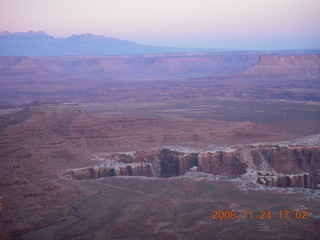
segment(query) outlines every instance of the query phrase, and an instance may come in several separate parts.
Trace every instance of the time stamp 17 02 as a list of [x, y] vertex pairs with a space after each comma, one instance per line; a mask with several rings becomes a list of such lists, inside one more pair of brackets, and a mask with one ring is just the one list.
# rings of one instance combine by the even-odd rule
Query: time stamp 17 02
[[257, 219], [266, 220], [275, 218], [282, 219], [299, 219], [301, 220], [308, 219], [308, 212], [305, 210], [291, 211], [287, 210], [277, 211], [276, 212], [263, 210], [259, 211], [242, 211], [242, 212], [231, 210], [220, 211], [214, 210], [211, 217], [213, 220], [232, 219]]

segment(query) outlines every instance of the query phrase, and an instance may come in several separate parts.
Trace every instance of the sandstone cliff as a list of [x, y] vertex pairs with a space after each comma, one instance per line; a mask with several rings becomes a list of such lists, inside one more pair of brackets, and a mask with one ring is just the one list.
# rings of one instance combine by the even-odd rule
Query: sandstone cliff
[[53, 57], [49, 58], [39, 57], [0, 57], [0, 71], [3, 76], [13, 76], [24, 79], [35, 77], [45, 78], [45, 76], [67, 77], [71, 79], [109, 79], [126, 80], [190, 78], [222, 76], [229, 76], [236, 73], [238, 77], [254, 77], [258, 78], [265, 77], [286, 77], [295, 78], [319, 76], [320, 54], [294, 54], [278, 53], [274, 54], [242, 52], [223, 52], [221, 53], [199, 53], [167, 55], [144, 55], [104, 57], [93, 56], [71, 57]]
[[281, 187], [292, 187], [303, 188], [316, 189], [317, 187], [316, 181], [312, 175], [308, 173], [294, 174], [286, 174], [270, 172], [258, 172], [258, 175], [257, 182], [261, 184], [266, 186]]
[[87, 168], [76, 169], [67, 171], [64, 175], [65, 177], [78, 180], [98, 178], [116, 176], [144, 176], [151, 177], [151, 163], [131, 163], [127, 164], [120, 162], [109, 161], [109, 162], [104, 164]]
[[242, 72], [239, 76], [248, 77], [261, 78], [280, 77], [301, 78], [301, 76], [314, 76], [312, 77], [319, 76], [320, 72], [320, 54], [313, 54], [309, 55], [260, 55], [258, 62], [248, 69]]
[[77, 103], [90, 102], [117, 102], [121, 101], [150, 102], [164, 101], [175, 99], [213, 97], [250, 99], [284, 99], [310, 101], [319, 101], [318, 80], [320, 73], [320, 54], [316, 51], [310, 51], [304, 52], [294, 51], [292, 52], [229, 52], [207, 53], [166, 54], [154, 55], [106, 56], [50, 57], [0, 57], [0, 84], [5, 87], [0, 89], [1, 100], [0, 105], [6, 107], [18, 104], [26, 104], [43, 99], [49, 99], [59, 102]]
[[249, 170], [253, 170], [257, 172], [257, 182], [266, 186], [283, 187], [295, 187], [315, 189], [320, 179], [320, 160], [319, 156], [320, 152], [320, 148], [316, 146], [295, 146], [291, 147], [267, 146], [245, 146], [226, 151], [211, 151], [202, 153], [192, 152], [182, 152], [166, 149], [135, 152], [131, 155], [123, 154], [106, 154], [95, 157], [104, 163], [98, 166], [68, 171], [65, 175], [73, 179], [79, 180], [83, 179], [125, 175], [130, 176], [143, 176], [170, 177], [183, 175], [191, 169], [201, 172], [216, 175], [226, 176], [232, 178], [237, 177], [245, 173]]
[[[80, 57], [53, 57], [49, 58], [39, 57], [0, 57], [0, 72], [5, 75], [12, 76], [14, 75], [19, 78], [38, 77], [44, 78], [53, 74], [57, 76], [67, 76], [74, 79], [97, 78], [107, 80], [113, 79], [121, 80], [160, 79], [185, 78], [211, 76], [222, 76], [241, 72], [255, 64], [259, 60], [257, 55], [234, 53], [235, 54], [225, 53], [195, 53], [193, 54], [157, 55], [143, 55], [108, 57], [90, 57], [86, 56]], [[19, 76], [19, 73], [24, 74]]]

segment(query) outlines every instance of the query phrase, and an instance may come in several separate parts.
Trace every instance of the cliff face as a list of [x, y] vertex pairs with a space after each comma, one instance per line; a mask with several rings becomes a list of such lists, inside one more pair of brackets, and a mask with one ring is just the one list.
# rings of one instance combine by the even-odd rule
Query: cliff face
[[107, 57], [90, 56], [70, 57], [53, 57], [49, 58], [39, 57], [0, 57], [0, 71], [3, 76], [13, 77], [22, 79], [38, 77], [44, 78], [46, 76], [66, 77], [74, 79], [115, 79], [120, 80], [165, 79], [205, 77], [224, 76], [238, 74], [236, 76], [261, 78], [284, 77], [297, 78], [315, 76], [320, 76], [320, 54], [288, 55], [281, 54], [273, 55], [268, 54], [236, 53], [228, 52], [230, 53], [194, 53], [170, 55], [142, 55]]
[[140, 55], [128, 56], [106, 57], [90, 57], [86, 56], [80, 57], [55, 57], [51, 58], [23, 57], [0, 57], [0, 72], [5, 75], [19, 77], [20, 72], [22, 78], [38, 76], [38, 77], [55, 74], [58, 76], [67, 76], [71, 78], [88, 79], [97, 78], [125, 80], [140, 79], [187, 78], [209, 76], [220, 76], [242, 72], [255, 64], [258, 60], [258, 55], [221, 53], [219, 55], [207, 53], [195, 53], [193, 54], [159, 55]]
[[258, 175], [257, 182], [261, 184], [266, 186], [281, 187], [292, 187], [303, 188], [316, 189], [317, 185], [315, 179], [312, 175], [308, 173], [294, 174], [281, 174], [283, 173], [278, 174], [273, 172], [258, 172]]
[[174, 54], [112, 56], [44, 57], [0, 57], [0, 84], [6, 87], [0, 89], [1, 100], [0, 105], [24, 104], [43, 99], [48, 99], [60, 102], [108, 102], [131, 101], [139, 102], [144, 101], [161, 101], [174, 99], [214, 97], [252, 99], [284, 99], [310, 101], [319, 101], [320, 97], [317, 80], [320, 75], [320, 54], [316, 51], [302, 53], [296, 52], [287, 53], [283, 52], [269, 53], [247, 52], [192, 53]]
[[128, 164], [113, 162], [109, 162], [108, 164], [104, 164], [87, 168], [76, 169], [68, 171], [64, 174], [65, 177], [78, 180], [98, 178], [116, 176], [144, 176], [151, 177], [151, 163], [134, 163]]
[[242, 162], [236, 152], [227, 152], [219, 151], [217, 152], [208, 152], [200, 155], [199, 158], [199, 171], [216, 175], [222, 175], [230, 177], [235, 177], [240, 175], [246, 172], [247, 164]]
[[164, 149], [160, 152], [159, 156], [160, 168], [161, 169], [160, 173], [160, 177], [169, 177], [182, 175], [186, 173], [192, 166], [197, 166], [198, 164], [198, 157], [197, 153], [183, 153], [166, 149]]
[[288, 55], [287, 56], [267, 55], [261, 55], [258, 62], [251, 67], [240, 74], [241, 76], [250, 77], [259, 77], [257, 78], [266, 77], [283, 77], [298, 78], [302, 76], [319, 76], [320, 72], [320, 54], [312, 54], [310, 55], [296, 55], [292, 56]]
[[125, 175], [132, 176], [143, 176], [168, 177], [184, 175], [188, 171], [196, 171], [233, 178], [245, 173], [249, 170], [254, 170], [257, 174], [256, 182], [266, 186], [283, 187], [295, 187], [315, 189], [319, 181], [320, 171], [320, 148], [312, 146], [298, 146], [290, 147], [268, 146], [249, 146], [226, 151], [218, 151], [199, 153], [191, 152], [185, 153], [167, 149], [137, 152], [132, 155], [122, 154], [101, 155], [99, 160], [107, 162], [98, 166], [75, 170], [68, 171], [65, 175], [73, 179], [79, 180], [83, 179]]
[[309, 148], [303, 147], [277, 147], [277, 146], [270, 149], [263, 149], [259, 150], [260, 156], [256, 156], [257, 161], [267, 161], [271, 168], [278, 172], [287, 173], [287, 174], [292, 173], [296, 173], [309, 172], [319, 174], [320, 164], [320, 151], [319, 147], [307, 147]]

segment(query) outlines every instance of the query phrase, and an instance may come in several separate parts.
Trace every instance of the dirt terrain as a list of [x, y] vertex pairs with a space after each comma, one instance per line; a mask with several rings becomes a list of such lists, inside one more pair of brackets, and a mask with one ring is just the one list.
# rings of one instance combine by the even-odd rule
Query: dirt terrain
[[0, 91], [1, 96], [0, 107], [5, 108], [10, 108], [44, 99], [62, 103], [79, 103], [158, 102], [165, 102], [169, 100], [175, 100], [209, 98], [246, 99], [316, 101], [320, 101], [318, 78], [320, 74], [320, 55], [318, 51], [297, 52], [241, 52], [176, 54], [170, 55], [140, 55], [105, 57], [90, 56], [74, 57], [0, 57], [0, 82], [2, 87]]
[[3, 199], [0, 221], [3, 233], [9, 239], [130, 239], [236, 239], [296, 239], [318, 239], [320, 220], [320, 120], [319, 88], [320, 64], [319, 53], [292, 52], [286, 53], [237, 52], [231, 53], [123, 56], [107, 57], [53, 57], [49, 58], [11, 57], [0, 57], [1, 110], [0, 121], [0, 195]]

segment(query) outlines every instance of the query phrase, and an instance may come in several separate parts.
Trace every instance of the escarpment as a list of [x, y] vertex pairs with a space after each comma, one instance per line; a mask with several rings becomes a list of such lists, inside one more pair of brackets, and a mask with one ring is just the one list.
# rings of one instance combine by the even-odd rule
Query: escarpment
[[317, 54], [312, 54], [308, 55], [285, 55], [281, 56], [273, 55], [259, 55], [259, 61], [251, 67], [240, 74], [241, 76], [250, 77], [283, 77], [298, 78], [302, 76], [319, 76], [320, 72], [319, 70], [320, 60], [320, 56]]
[[314, 178], [311, 174], [307, 173], [295, 174], [286, 174], [270, 172], [258, 172], [258, 175], [257, 182], [261, 184], [266, 186], [281, 187], [290, 187], [305, 188], [316, 189], [317, 185]]
[[237, 151], [228, 152], [222, 151], [218, 151], [216, 152], [208, 152], [204, 153], [199, 156], [199, 171], [206, 173], [217, 175], [224, 175], [230, 177], [235, 177], [240, 175], [246, 172], [247, 164], [241, 161], [241, 159], [238, 155]]
[[153, 55], [117, 56], [87, 56], [53, 57], [49, 58], [39, 57], [0, 57], [0, 72], [10, 75], [27, 72], [28, 76], [46, 76], [53, 73], [60, 77], [66, 76], [74, 78], [102, 78], [109, 78], [121, 80], [131, 79], [153, 79], [193, 77], [212, 76], [231, 74], [242, 72], [250, 67], [258, 61], [258, 55], [239, 53], [231, 54], [226, 52], [217, 54], [213, 53], [190, 53], [170, 55], [162, 54]]
[[238, 177], [249, 170], [257, 173], [256, 182], [266, 186], [281, 187], [292, 187], [316, 189], [320, 174], [320, 148], [315, 146], [292, 146], [288, 147], [272, 146], [246, 146], [232, 149], [215, 151], [199, 152], [184, 152], [167, 149], [151, 150], [138, 151], [130, 154], [101, 154], [95, 155], [94, 160], [99, 160], [102, 164], [95, 166], [91, 166], [87, 168], [69, 170], [64, 175], [69, 178], [78, 180], [114, 176], [145, 176], [162, 177], [164, 178], [183, 175], [190, 171], [196, 171], [216, 175], [220, 175], [232, 178]]
[[0, 57], [0, 72], [6, 76], [15, 76], [22, 79], [36, 77], [45, 77], [54, 74], [58, 77], [68, 77], [73, 79], [92, 78], [104, 79], [107, 78], [120, 80], [145, 79], [177, 79], [195, 77], [202, 77], [229, 76], [235, 74], [248, 77], [295, 77], [318, 76], [320, 73], [319, 69], [320, 57], [318, 52], [311, 54], [299, 54], [299, 52], [289, 53], [284, 52], [280, 53], [256, 52], [221, 52], [219, 53], [184, 53], [172, 55], [168, 54], [142, 55], [128, 56], [129, 55], [117, 56], [81, 56], [59, 57]]
[[126, 163], [110, 161], [104, 164], [87, 168], [76, 169], [74, 170], [70, 170], [63, 175], [67, 177], [75, 180], [89, 179], [106, 177], [117, 176], [144, 176], [151, 177], [151, 163], [132, 163], [126, 164]]

